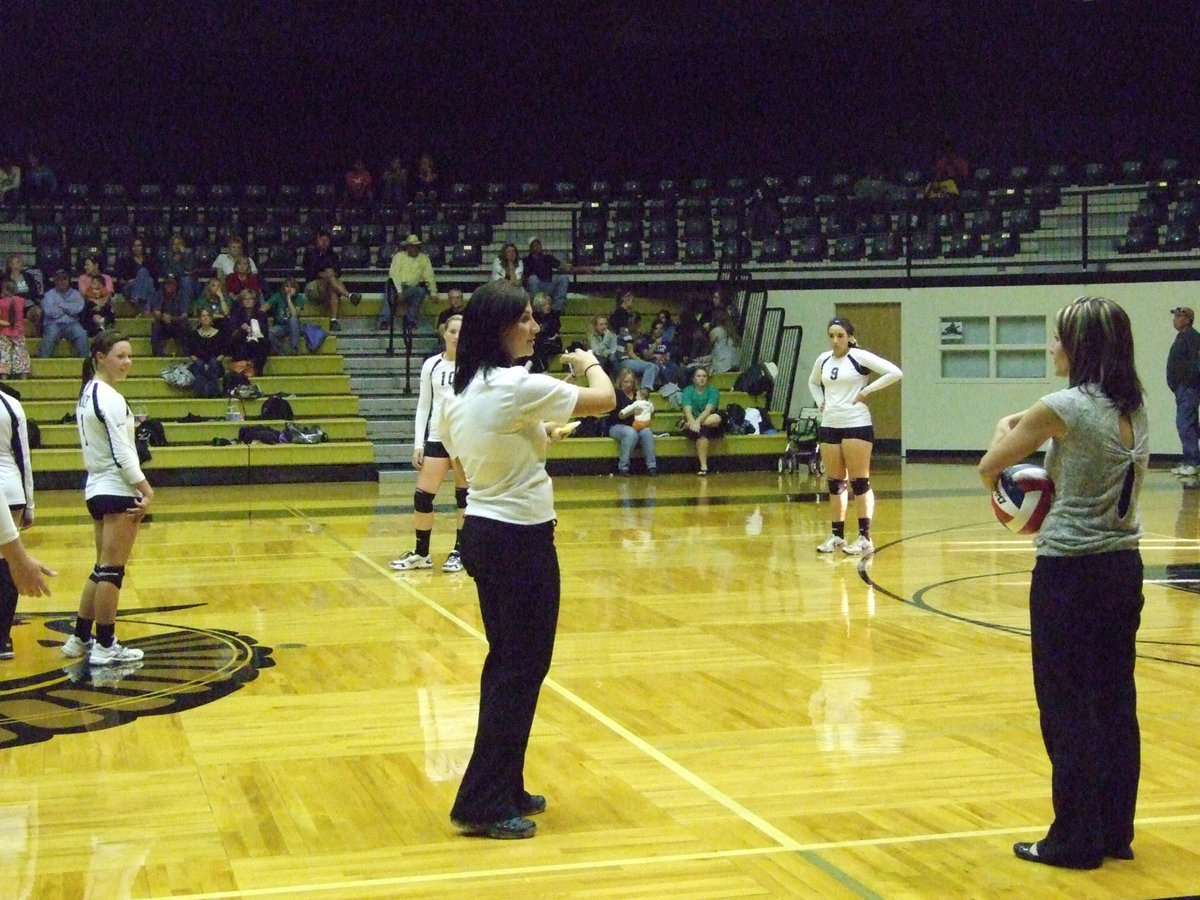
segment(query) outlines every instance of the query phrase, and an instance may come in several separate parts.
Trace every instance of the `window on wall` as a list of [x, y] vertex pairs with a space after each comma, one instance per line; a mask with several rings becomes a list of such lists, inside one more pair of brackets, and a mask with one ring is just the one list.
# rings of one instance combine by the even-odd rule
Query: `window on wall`
[[1047, 375], [1047, 320], [1045, 316], [978, 316], [974, 317], [941, 317], [939, 325], [942, 379], [1044, 379]]

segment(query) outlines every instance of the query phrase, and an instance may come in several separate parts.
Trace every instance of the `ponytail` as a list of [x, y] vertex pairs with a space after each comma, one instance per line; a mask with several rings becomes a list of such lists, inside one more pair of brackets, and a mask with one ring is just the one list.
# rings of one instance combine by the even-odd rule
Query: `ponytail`
[[106, 329], [95, 335], [89, 343], [89, 353], [83, 362], [81, 374], [81, 390], [96, 376], [95, 359], [97, 355], [107, 355], [115, 345], [129, 339], [123, 333], [114, 329]]

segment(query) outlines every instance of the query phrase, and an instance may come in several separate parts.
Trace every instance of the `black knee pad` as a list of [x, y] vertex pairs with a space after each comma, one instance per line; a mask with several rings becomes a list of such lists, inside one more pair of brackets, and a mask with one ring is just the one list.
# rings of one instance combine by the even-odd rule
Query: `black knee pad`
[[828, 487], [831, 495], [839, 495], [845, 492], [847, 485], [846, 479], [835, 479], [831, 478], [827, 480]]
[[456, 487], [455, 490], [455, 495], [456, 505], [458, 509], [465, 509], [467, 505], [467, 499], [468, 489]]
[[870, 481], [868, 476], [863, 478], [855, 478], [850, 480], [850, 485], [853, 491], [856, 496], [861, 496], [870, 491]]
[[97, 583], [104, 582], [112, 584], [119, 589], [122, 587], [125, 570], [125, 566], [102, 566], [96, 565], [93, 571], [93, 578]]
[[435, 495], [419, 488], [414, 491], [414, 508], [416, 512], [426, 513], [430, 513], [434, 512], [434, 501]]

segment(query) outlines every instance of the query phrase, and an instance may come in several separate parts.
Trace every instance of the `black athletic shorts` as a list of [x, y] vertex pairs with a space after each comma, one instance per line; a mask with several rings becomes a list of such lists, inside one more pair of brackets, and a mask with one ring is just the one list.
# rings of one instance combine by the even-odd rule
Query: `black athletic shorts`
[[432, 458], [445, 458], [449, 460], [450, 456], [443, 443], [439, 441], [426, 441], [424, 447], [424, 456]]
[[86, 500], [86, 505], [89, 513], [95, 521], [101, 521], [105, 515], [124, 512], [137, 506], [139, 497], [124, 495], [97, 495]]
[[842, 443], [844, 439], [861, 440], [872, 444], [874, 439], [873, 426], [865, 426], [842, 428], [819, 426], [818, 431], [818, 441], [823, 444], [837, 445]]

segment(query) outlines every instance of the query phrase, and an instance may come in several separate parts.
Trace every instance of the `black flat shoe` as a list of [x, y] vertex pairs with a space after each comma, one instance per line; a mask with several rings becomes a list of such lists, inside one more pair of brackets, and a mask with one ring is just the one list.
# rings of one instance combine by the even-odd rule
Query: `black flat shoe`
[[1122, 846], [1109, 848], [1105, 850], [1105, 856], [1111, 858], [1119, 860], [1133, 860], [1135, 857], [1134, 852], [1129, 844]]
[[527, 800], [524, 804], [519, 806], [519, 811], [520, 815], [525, 817], [539, 814], [545, 811], [547, 807], [547, 802], [545, 796], [541, 795], [529, 795]]
[[467, 823], [454, 819], [450, 821], [466, 836], [475, 836], [501, 840], [532, 838], [536, 833], [536, 823], [524, 817], [516, 817], [502, 821], [491, 823]]
[[1082, 861], [1074, 861], [1059, 857], [1052, 853], [1046, 854], [1040, 842], [1018, 842], [1013, 845], [1013, 851], [1016, 856], [1023, 860], [1057, 867], [1083, 870], [1100, 868], [1102, 860], [1086, 862]]

